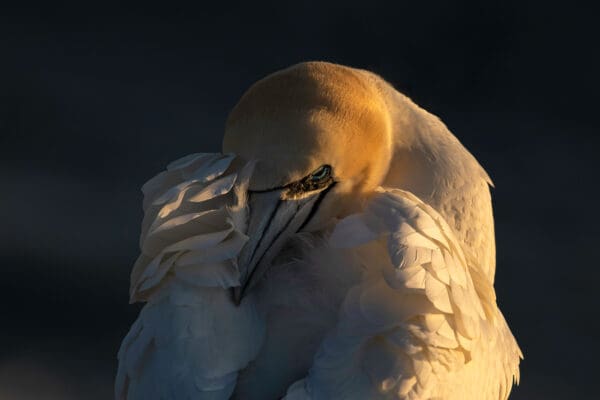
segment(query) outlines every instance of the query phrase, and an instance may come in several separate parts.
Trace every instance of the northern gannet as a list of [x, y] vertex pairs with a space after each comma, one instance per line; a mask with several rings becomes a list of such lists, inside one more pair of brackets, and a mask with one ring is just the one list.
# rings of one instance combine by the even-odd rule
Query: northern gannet
[[492, 182], [482, 167], [438, 118], [422, 109], [372, 72], [323, 62], [307, 62], [279, 71], [255, 83], [232, 110], [226, 124], [222, 154], [198, 153], [177, 160], [143, 186], [145, 214], [140, 242], [141, 253], [131, 274], [131, 300], [147, 302], [121, 345], [115, 391], [117, 400], [190, 399], [507, 399], [514, 381], [518, 381], [521, 352], [497, 305], [494, 291], [495, 253], [494, 228], [489, 186]]

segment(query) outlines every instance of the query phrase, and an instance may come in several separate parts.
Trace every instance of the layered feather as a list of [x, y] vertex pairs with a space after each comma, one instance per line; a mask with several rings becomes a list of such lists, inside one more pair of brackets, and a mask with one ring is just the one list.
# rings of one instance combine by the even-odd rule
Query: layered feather
[[[380, 189], [368, 203], [363, 213], [352, 215], [340, 221], [331, 235], [330, 245], [340, 248], [347, 248], [363, 261], [367, 274], [362, 283], [349, 290], [341, 310], [337, 326], [323, 342], [308, 376], [290, 387], [286, 399], [442, 399], [480, 398], [501, 399], [508, 397], [513, 379], [518, 380], [518, 365], [521, 353], [496, 304], [494, 290], [476, 262], [467, 256], [448, 225], [436, 211], [409, 192], [393, 189]], [[470, 382], [471, 387], [465, 388], [463, 382]]]
[[[360, 284], [347, 291], [335, 328], [323, 340], [308, 376], [290, 387], [286, 399], [449, 399], [476, 398], [505, 399], [509, 394], [513, 379], [518, 379], [519, 350], [496, 304], [493, 287], [476, 262], [468, 256], [444, 219], [436, 211], [408, 191], [379, 189], [370, 199], [362, 213], [350, 215], [338, 222], [330, 238], [329, 246], [341, 249], [364, 266], [365, 274]], [[122, 344], [119, 354], [119, 367], [115, 389], [117, 399], [228, 399], [235, 390], [239, 372], [259, 355], [265, 334], [265, 321], [251, 298], [236, 308], [226, 290], [241, 283], [235, 258], [246, 241], [246, 188], [253, 164], [244, 165], [234, 157], [215, 154], [197, 154], [178, 160], [144, 186], [144, 218], [140, 245], [141, 253], [132, 273], [131, 300], [148, 302]], [[459, 383], [472, 382], [470, 388]]]
[[227, 399], [234, 390], [238, 374], [258, 352], [264, 338], [264, 323], [258, 314], [252, 301], [247, 301], [238, 307], [232, 302], [228, 288], [241, 284], [236, 258], [247, 239], [244, 233], [246, 229], [247, 212], [245, 199], [247, 186], [253, 165], [243, 163], [232, 155], [210, 154], [193, 154], [169, 164], [168, 169], [144, 184], [144, 218], [140, 245], [141, 253], [132, 271], [130, 296], [132, 301], [143, 301], [147, 302], [122, 344], [118, 355], [119, 366], [115, 388], [116, 399]]
[[[332, 165], [338, 185], [314, 210], [324, 227], [346, 210], [337, 203], [348, 193], [368, 193], [367, 198], [358, 195], [348, 209], [363, 210], [338, 222], [329, 246], [316, 245], [306, 252], [292, 247], [276, 257], [278, 261], [237, 308], [232, 303], [227, 290], [242, 281], [235, 259], [246, 242], [246, 187], [251, 168], [232, 155], [192, 154], [170, 164], [167, 169], [144, 185], [144, 219], [140, 241], [141, 253], [131, 274], [131, 300], [148, 302], [120, 348], [116, 395], [122, 399], [174, 399], [279, 398], [289, 386], [287, 399], [505, 399], [518, 375], [519, 350], [495, 302], [493, 285], [495, 266], [494, 228], [487, 173], [438, 118], [424, 111], [373, 73], [322, 63], [305, 63], [263, 79], [244, 95], [227, 124], [223, 147], [261, 163], [252, 187], [267, 188], [298, 180], [322, 164]], [[379, 184], [407, 190], [372, 190]], [[327, 237], [327, 227], [314, 238]], [[312, 367], [305, 373], [318, 346]]]

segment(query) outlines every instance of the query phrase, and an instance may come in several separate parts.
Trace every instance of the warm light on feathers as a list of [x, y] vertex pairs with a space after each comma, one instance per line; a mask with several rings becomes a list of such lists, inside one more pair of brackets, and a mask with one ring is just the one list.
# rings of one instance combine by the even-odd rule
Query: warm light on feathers
[[406, 399], [505, 400], [518, 377], [521, 352], [497, 305], [493, 284], [495, 269], [495, 242], [489, 178], [481, 166], [439, 119], [422, 109], [371, 72], [325, 63], [301, 63], [262, 79], [247, 91], [228, 117], [223, 144], [224, 154], [193, 154], [176, 161], [143, 186], [145, 212], [140, 243], [141, 253], [131, 274], [131, 300], [147, 302], [122, 344], [115, 390], [117, 399], [280, 399], [292, 400], [349, 399]]

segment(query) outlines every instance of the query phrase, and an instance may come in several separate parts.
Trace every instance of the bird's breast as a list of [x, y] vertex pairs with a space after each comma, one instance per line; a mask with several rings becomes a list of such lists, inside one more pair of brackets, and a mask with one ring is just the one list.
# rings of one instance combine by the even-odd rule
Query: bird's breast
[[349, 289], [361, 279], [363, 268], [358, 258], [352, 250], [333, 249], [323, 243], [315, 247], [301, 249], [297, 245], [293, 250], [294, 256], [282, 257], [272, 266], [252, 297], [267, 322], [266, 338], [258, 356], [240, 375], [234, 398], [243, 399], [256, 399], [279, 398], [284, 395], [288, 387], [297, 380], [305, 377], [313, 361], [314, 356], [325, 335], [335, 326], [340, 305]]

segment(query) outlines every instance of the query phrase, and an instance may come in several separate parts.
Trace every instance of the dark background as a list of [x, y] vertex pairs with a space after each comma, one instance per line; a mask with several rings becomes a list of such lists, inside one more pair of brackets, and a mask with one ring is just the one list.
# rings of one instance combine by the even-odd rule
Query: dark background
[[596, 13], [582, 4], [523, 1], [485, 2], [347, 1], [339, 2], [278, 2], [268, 5], [226, 3], [223, 7], [165, 8], [149, 6], [111, 9], [100, 7], [50, 6], [0, 10], [0, 399], [111, 399], [117, 347], [139, 309], [128, 304], [128, 274], [136, 255], [141, 215], [141, 184], [175, 158], [197, 151], [219, 151], [225, 116], [244, 90], [254, 81], [275, 70], [303, 60], [326, 60], [375, 70], [422, 106], [440, 116], [489, 171], [497, 187], [493, 192], [497, 224], [498, 262], [496, 286], [500, 305], [525, 354], [521, 386], [514, 390], [512, 399], [591, 398], [597, 385], [598, 298], [599, 268], [596, 256], [600, 239], [597, 178], [599, 60]]

